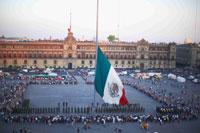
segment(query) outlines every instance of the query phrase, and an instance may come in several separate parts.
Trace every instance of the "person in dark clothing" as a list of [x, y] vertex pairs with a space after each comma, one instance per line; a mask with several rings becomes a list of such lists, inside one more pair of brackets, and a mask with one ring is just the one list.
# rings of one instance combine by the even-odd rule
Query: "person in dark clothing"
[[78, 126], [77, 131], [77, 133], [80, 133], [80, 130]]

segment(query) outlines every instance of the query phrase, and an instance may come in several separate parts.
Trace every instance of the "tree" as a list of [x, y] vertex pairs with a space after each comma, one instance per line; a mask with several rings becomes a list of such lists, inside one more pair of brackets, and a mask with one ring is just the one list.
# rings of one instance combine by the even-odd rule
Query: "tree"
[[112, 42], [116, 39], [114, 35], [110, 35], [106, 38], [111, 42]]

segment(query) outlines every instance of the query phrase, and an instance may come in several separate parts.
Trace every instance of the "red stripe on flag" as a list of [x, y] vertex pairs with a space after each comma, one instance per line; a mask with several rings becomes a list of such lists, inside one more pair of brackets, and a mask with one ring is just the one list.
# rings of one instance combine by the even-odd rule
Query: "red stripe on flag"
[[124, 106], [128, 104], [128, 101], [125, 95], [125, 90], [124, 87], [122, 91], [123, 91], [122, 97], [120, 99], [119, 104], [123, 106]]

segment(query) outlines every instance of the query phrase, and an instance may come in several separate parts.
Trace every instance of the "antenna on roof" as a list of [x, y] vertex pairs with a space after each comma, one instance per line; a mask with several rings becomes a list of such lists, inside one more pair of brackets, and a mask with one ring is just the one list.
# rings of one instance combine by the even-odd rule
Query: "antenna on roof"
[[198, 4], [197, 0], [196, 1], [196, 8], [195, 21], [195, 37], [194, 35], [196, 43], [197, 41], [197, 36], [196, 31], [197, 33], [196, 29], [197, 31], [197, 4]]
[[71, 15], [72, 13], [70, 11], [70, 32], [71, 30]]
[[120, 11], [120, 0], [118, 0], [118, 32], [117, 30], [118, 34], [117, 32], [118, 44], [119, 42], [119, 23]]

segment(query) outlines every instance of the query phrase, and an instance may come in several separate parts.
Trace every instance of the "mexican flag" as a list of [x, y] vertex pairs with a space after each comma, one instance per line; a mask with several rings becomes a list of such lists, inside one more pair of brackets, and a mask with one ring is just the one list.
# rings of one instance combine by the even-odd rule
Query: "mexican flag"
[[128, 101], [126, 97], [125, 96], [125, 90], [122, 83], [115, 70], [112, 66], [110, 62], [108, 60], [104, 55], [98, 45], [98, 53], [96, 64], [95, 84], [95, 88], [96, 90], [103, 99], [105, 103], [114, 104], [119, 104], [124, 106], [128, 104]]

